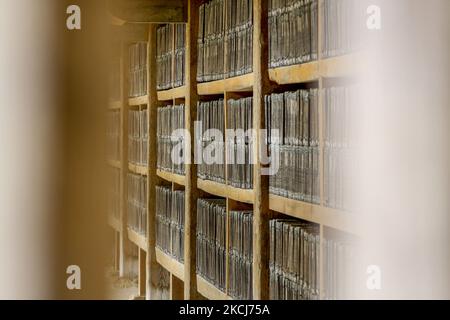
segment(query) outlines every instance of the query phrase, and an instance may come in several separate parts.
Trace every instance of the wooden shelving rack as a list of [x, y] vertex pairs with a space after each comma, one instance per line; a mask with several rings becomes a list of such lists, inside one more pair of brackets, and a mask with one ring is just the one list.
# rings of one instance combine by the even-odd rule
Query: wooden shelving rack
[[[253, 207], [254, 214], [253, 237], [253, 299], [268, 299], [269, 289], [269, 263], [268, 258], [269, 236], [269, 220], [272, 216], [272, 211], [320, 225], [320, 236], [322, 240], [327, 228], [352, 234], [357, 234], [352, 214], [325, 207], [323, 202], [324, 196], [323, 165], [324, 161], [323, 134], [323, 99], [319, 97], [320, 159], [320, 192], [321, 204], [316, 205], [268, 194], [268, 177], [261, 176], [261, 165], [254, 165], [254, 190], [242, 190], [223, 184], [197, 179], [196, 164], [186, 164], [186, 176], [156, 170], [156, 136], [157, 106], [162, 102], [174, 104], [184, 101], [186, 128], [193, 136], [197, 102], [200, 96], [219, 95], [224, 97], [224, 108], [228, 99], [243, 93], [253, 95], [253, 129], [264, 129], [264, 96], [279, 86], [313, 83], [321, 90], [324, 86], [324, 79], [353, 77], [359, 70], [357, 55], [349, 55], [328, 59], [321, 59], [321, 42], [322, 33], [320, 29], [322, 17], [319, 9], [319, 60], [308, 63], [272, 69], [268, 69], [267, 27], [268, 5], [266, 0], [253, 0], [254, 33], [253, 38], [253, 72], [242, 76], [216, 81], [196, 84], [197, 56], [198, 7], [203, 0], [188, 0], [187, 5], [186, 54], [186, 84], [182, 87], [156, 92], [156, 25], [149, 24], [148, 40], [148, 95], [131, 99], [124, 98], [119, 102], [109, 105], [109, 109], [121, 109], [121, 143], [122, 157], [121, 162], [108, 162], [111, 166], [122, 169], [121, 202], [122, 212], [120, 221], [109, 219], [109, 224], [120, 234], [117, 251], [120, 255], [119, 260], [120, 274], [124, 275], [124, 248], [129, 240], [140, 248], [139, 258], [146, 262], [140, 264], [140, 294], [151, 300], [151, 275], [157, 264], [170, 272], [170, 295], [172, 299], [196, 299], [200, 295], [206, 298], [227, 300], [232, 298], [226, 293], [221, 291], [196, 274], [196, 209], [197, 199], [205, 193], [227, 199], [227, 212], [241, 204]], [[185, 214], [185, 240], [184, 265], [155, 247], [155, 186], [163, 181], [171, 184], [174, 189], [184, 189], [186, 193]], [[144, 175], [148, 177], [148, 237], [144, 238], [127, 229], [126, 218], [126, 177], [128, 172]], [[140, 167], [128, 164], [127, 154], [128, 108], [146, 106], [149, 112], [149, 156], [148, 167]], [[121, 66], [122, 79], [121, 83], [122, 97], [127, 96], [128, 43], [123, 43]], [[255, 159], [259, 159], [259, 137], [255, 137], [254, 150]], [[320, 283], [323, 276], [323, 259], [320, 259]], [[319, 7], [323, 7], [323, 1], [319, 0]], [[190, 151], [193, 160], [193, 145]]]

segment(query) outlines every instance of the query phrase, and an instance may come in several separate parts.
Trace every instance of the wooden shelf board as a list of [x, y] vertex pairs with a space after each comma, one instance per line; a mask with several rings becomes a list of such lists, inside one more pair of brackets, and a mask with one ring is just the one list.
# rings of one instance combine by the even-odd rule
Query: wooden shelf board
[[302, 64], [269, 69], [269, 79], [279, 85], [283, 85], [290, 84], [310, 82], [318, 80], [320, 77], [329, 78], [342, 77], [351, 76], [357, 74], [357, 70], [360, 70], [359, 65], [359, 54], [350, 54]]
[[172, 182], [179, 185], [185, 186], [185, 180], [186, 180], [185, 176], [180, 175], [164, 171], [160, 170], [157, 170], [157, 175], [161, 178], [167, 181]]
[[155, 247], [156, 259], [159, 264], [165, 269], [182, 281], [184, 281], [184, 265], [166, 254], [161, 250], [159, 248]]
[[148, 104], [148, 96], [146, 95], [143, 96], [134, 98], [130, 98], [128, 101], [128, 104], [131, 106], [137, 106], [144, 105]]
[[121, 162], [117, 160], [107, 160], [107, 164], [112, 167], [119, 169], [121, 169]]
[[352, 214], [329, 208], [296, 200], [286, 198], [274, 195], [269, 195], [269, 209], [278, 212], [297, 218], [339, 230], [351, 233], [355, 233], [354, 222], [355, 217]]
[[206, 95], [223, 94], [226, 92], [243, 92], [252, 91], [254, 82], [254, 77], [253, 73], [226, 79], [203, 83], [199, 83], [197, 87], [198, 93], [200, 95]]
[[228, 196], [227, 191], [227, 186], [223, 184], [211, 181], [199, 179], [197, 179], [197, 187], [202, 190], [210, 194], [221, 197], [225, 198]]
[[223, 292], [207, 281], [202, 277], [199, 275], [197, 275], [197, 291], [206, 298], [210, 300], [233, 300], [227, 294]]
[[182, 87], [175, 88], [158, 92], [157, 94], [158, 98], [158, 101], [169, 101], [175, 99], [183, 98], [185, 97], [187, 92], [187, 88], [186, 86], [182, 86]]
[[122, 102], [120, 101], [110, 101], [108, 104], [108, 109], [113, 110], [120, 110], [122, 107]]
[[108, 215], [108, 225], [114, 229], [115, 231], [120, 232], [121, 232], [121, 225], [120, 220], [111, 215]]
[[202, 190], [210, 194], [215, 195], [221, 197], [228, 198], [237, 201], [252, 204], [254, 200], [254, 194], [253, 190], [247, 190], [235, 188], [231, 186], [211, 181], [199, 179], [197, 181], [197, 187]]
[[271, 69], [269, 69], [269, 77], [271, 81], [273, 81], [279, 85], [283, 85], [288, 84], [309, 82], [314, 81], [319, 79], [319, 64], [317, 61], [313, 61], [313, 62]]
[[231, 186], [227, 186], [228, 192], [228, 198], [229, 198], [233, 200], [246, 203], [253, 204], [254, 200], [254, 192], [252, 189], [250, 190], [236, 188]]
[[143, 250], [147, 252], [147, 239], [143, 236], [139, 234], [133, 230], [129, 228], [128, 229], [128, 239], [137, 246]]
[[129, 163], [128, 167], [130, 172], [141, 175], [148, 175], [148, 167], [136, 165]]
[[319, 66], [319, 70], [320, 76], [327, 78], [342, 77], [353, 76], [359, 73], [360, 67], [360, 58], [359, 54], [350, 54], [321, 60]]

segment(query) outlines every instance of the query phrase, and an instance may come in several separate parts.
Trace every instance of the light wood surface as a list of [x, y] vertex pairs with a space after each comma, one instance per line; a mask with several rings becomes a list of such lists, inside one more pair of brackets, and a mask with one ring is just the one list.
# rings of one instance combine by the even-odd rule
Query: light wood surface
[[197, 275], [197, 288], [199, 293], [206, 298], [210, 300], [231, 300], [231, 299], [227, 294], [223, 292], [207, 281], [201, 277], [202, 276]]
[[254, 200], [254, 190], [245, 190], [236, 188], [219, 183], [211, 181], [204, 180], [198, 179], [197, 184], [198, 188], [212, 195], [215, 195], [220, 197], [233, 199], [233, 200], [251, 204]]
[[184, 186], [186, 178], [187, 177], [176, 174], [165, 171], [159, 170], [157, 170], [157, 175], [161, 178], [169, 182]]
[[156, 258], [157, 261], [162, 267], [181, 280], [184, 280], [184, 265], [179, 262], [166, 254], [158, 248], [155, 248]]
[[108, 225], [115, 230], [115, 231], [120, 232], [121, 228], [121, 222], [120, 220], [116, 218], [111, 215], [108, 215]]
[[140, 175], [147, 176], [149, 171], [148, 167], [139, 165], [137, 165], [129, 163], [128, 168], [130, 172], [135, 174]]
[[174, 99], [184, 98], [186, 95], [186, 90], [187, 92], [186, 86], [182, 86], [182, 87], [175, 88], [167, 90], [162, 91], [158, 91], [157, 96], [158, 94], [158, 100], [161, 101], [170, 101]]
[[144, 95], [144, 96], [137, 97], [128, 99], [128, 102], [129, 106], [135, 106], [146, 105], [148, 102], [148, 95]]
[[119, 110], [122, 108], [122, 101], [110, 101], [108, 104], [108, 109], [112, 111]]
[[232, 78], [203, 83], [199, 83], [197, 87], [198, 93], [200, 95], [213, 95], [222, 94], [225, 92], [248, 92], [252, 91], [253, 86], [254, 82], [254, 73], [248, 74]]
[[362, 68], [361, 63], [361, 59], [359, 54], [350, 54], [337, 57], [321, 60], [319, 65], [320, 69], [319, 72], [322, 78], [327, 78], [348, 77], [357, 76]]
[[319, 71], [319, 62], [315, 61], [313, 62], [297, 65], [282, 67], [268, 70], [270, 80], [280, 85], [299, 83], [309, 82], [317, 80], [320, 76]]
[[147, 241], [146, 237], [145, 237], [131, 229], [132, 228], [127, 228], [128, 236], [128, 238], [130, 241], [141, 249], [145, 251], [147, 251]]
[[121, 169], [121, 164], [120, 160], [107, 160], [107, 164], [111, 167], [118, 169]]
[[324, 206], [312, 204], [300, 201], [285, 198], [274, 195], [269, 195], [269, 206], [271, 210], [278, 212], [283, 213], [292, 217], [315, 223], [339, 230], [345, 231], [349, 233], [356, 233], [354, 222], [356, 218], [350, 213], [328, 208]]

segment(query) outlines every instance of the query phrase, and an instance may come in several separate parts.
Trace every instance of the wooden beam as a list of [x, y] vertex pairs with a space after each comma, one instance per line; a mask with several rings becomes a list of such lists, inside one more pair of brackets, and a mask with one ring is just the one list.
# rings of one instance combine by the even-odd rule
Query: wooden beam
[[147, 75], [148, 79], [147, 83], [148, 103], [148, 143], [148, 174], [147, 189], [148, 199], [147, 206], [148, 210], [147, 237], [148, 252], [147, 257], [147, 294], [146, 299], [153, 300], [154, 289], [159, 283], [160, 267], [157, 262], [155, 250], [156, 242], [156, 206], [155, 202], [156, 196], [156, 192], [155, 188], [159, 181], [156, 171], [157, 163], [157, 107], [157, 93], [156, 88], [157, 84], [156, 75], [157, 75], [156, 68], [156, 25], [150, 24], [148, 34]]
[[108, 0], [108, 9], [111, 16], [114, 17], [114, 21], [125, 21], [131, 23], [187, 23], [187, 17], [186, 12], [187, 4], [187, 0]]
[[129, 245], [127, 227], [127, 189], [128, 139], [128, 108], [127, 104], [128, 88], [128, 46], [121, 42], [121, 64], [120, 68], [121, 76], [121, 98], [122, 102], [121, 107], [121, 119], [120, 123], [121, 133], [120, 140], [121, 160], [122, 166], [120, 187], [121, 219], [120, 242], [120, 266], [119, 274], [121, 278], [128, 274], [126, 259], [127, 259], [127, 246]]
[[[194, 162], [194, 148], [193, 144], [186, 143], [186, 154], [190, 155], [189, 163], [186, 163], [186, 179], [185, 190], [186, 194], [185, 205], [185, 237], [184, 262], [185, 266], [184, 279], [184, 298], [187, 300], [195, 299], [197, 295], [196, 274], [196, 222], [198, 193], [197, 184], [197, 168]], [[198, 12], [197, 0], [190, 0], [188, 4], [188, 24], [186, 30], [186, 82], [187, 84], [185, 116], [186, 128], [193, 138], [195, 130], [194, 123], [197, 117], [196, 115], [197, 93], [196, 69], [197, 59]]]
[[183, 300], [183, 295], [184, 291], [183, 286], [184, 286], [182, 281], [172, 274], [170, 276], [170, 299], [173, 300], [178, 301]]
[[115, 247], [114, 262], [114, 270], [115, 272], [119, 272], [120, 270], [120, 232], [114, 230]]
[[110, 31], [111, 37], [116, 41], [129, 42], [127, 43], [134, 42], [144, 42], [148, 41], [148, 24], [136, 24], [126, 23], [122, 25], [110, 25]]
[[[323, 90], [323, 76], [320, 72], [320, 66], [319, 69], [319, 73], [320, 75], [318, 84], [319, 86], [318, 113], [319, 119], [319, 173], [320, 187], [319, 185], [320, 203], [321, 207], [324, 207], [324, 167], [325, 169], [324, 162], [325, 157], [324, 152], [324, 102], [322, 88]], [[324, 249], [324, 225], [322, 221], [320, 225], [320, 230], [319, 237], [320, 235], [319, 258], [319, 299], [324, 299], [325, 290], [324, 275], [325, 270], [324, 259], [325, 250]], [[324, 14], [322, 10], [323, 6], [325, 5], [323, 0], [318, 0], [318, 51], [319, 67], [322, 62], [322, 53], [323, 29]]]
[[138, 261], [139, 259], [139, 271], [138, 288], [139, 296], [141, 297], [145, 297], [146, 295], [146, 278], [147, 274], [146, 269], [146, 258], [147, 254], [146, 253], [143, 249], [139, 248]]
[[254, 169], [254, 212], [253, 235], [253, 298], [256, 300], [267, 300], [269, 297], [269, 258], [268, 254], [269, 242], [269, 203], [268, 198], [269, 181], [268, 176], [263, 176], [262, 171], [264, 168], [261, 163], [261, 151], [263, 147], [264, 138], [261, 134], [261, 129], [265, 129], [264, 106], [264, 95], [268, 93], [269, 84], [268, 75], [268, 1], [264, 0], [253, 0], [254, 31], [253, 40], [253, 61], [254, 81], [253, 104], [253, 128], [256, 135], [253, 139], [254, 143], [253, 149], [255, 162]]

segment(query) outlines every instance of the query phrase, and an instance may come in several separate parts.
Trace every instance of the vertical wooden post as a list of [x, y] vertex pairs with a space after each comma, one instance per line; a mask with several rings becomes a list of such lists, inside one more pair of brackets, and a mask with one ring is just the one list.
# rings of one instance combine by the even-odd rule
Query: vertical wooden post
[[127, 222], [127, 190], [128, 156], [128, 75], [129, 57], [128, 44], [124, 41], [121, 45], [121, 79], [122, 77], [121, 86], [121, 97], [122, 103], [121, 107], [120, 138], [121, 162], [120, 200], [121, 215], [120, 246], [120, 251], [119, 274], [121, 278], [127, 275], [127, 247], [128, 243]]
[[253, 139], [254, 144], [253, 148], [255, 165], [254, 166], [254, 212], [253, 235], [253, 298], [257, 300], [269, 299], [269, 258], [268, 254], [269, 238], [269, 205], [268, 200], [269, 180], [268, 176], [262, 176], [261, 154], [261, 150], [263, 146], [264, 138], [261, 134], [261, 129], [265, 129], [264, 106], [264, 96], [268, 91], [269, 86], [268, 75], [268, 1], [264, 0], [253, 0], [253, 19], [254, 23], [253, 42], [253, 64], [254, 80], [253, 103], [253, 128], [256, 135]]
[[196, 72], [197, 58], [198, 11], [197, 0], [190, 0], [188, 3], [188, 23], [186, 29], [186, 95], [185, 116], [186, 128], [191, 135], [190, 141], [186, 141], [185, 151], [190, 161], [186, 165], [186, 183], [185, 190], [186, 194], [185, 213], [185, 238], [184, 261], [184, 299], [189, 300], [193, 299], [197, 296], [196, 273], [196, 218], [198, 191], [197, 186], [197, 169], [194, 163], [194, 121], [196, 120], [197, 88]]
[[148, 120], [148, 179], [147, 190], [148, 196], [147, 243], [148, 248], [147, 253], [147, 282], [146, 299], [151, 300], [154, 292], [152, 290], [158, 282], [159, 266], [157, 263], [155, 250], [156, 242], [156, 192], [155, 188], [159, 181], [159, 179], [156, 173], [157, 163], [157, 89], [156, 40], [156, 31], [157, 25], [150, 24], [149, 29], [148, 42], [147, 65]]
[[[230, 247], [229, 249], [230, 241], [230, 214], [229, 214], [231, 207], [230, 203], [231, 199], [227, 198], [226, 201], [226, 249], [225, 247], [226, 253], [225, 278], [225, 292], [228, 296], [229, 291], [230, 275], [229, 261], [230, 261], [229, 254], [230, 256]], [[224, 159], [225, 163], [225, 185], [228, 186], [228, 166], [227, 162], [228, 162], [226, 158], [228, 154], [227, 132], [228, 126], [227, 115], [228, 109], [227, 105], [228, 101], [228, 93], [224, 91], [224, 126], [225, 130], [224, 135], [224, 141], [225, 155]]]
[[[324, 207], [324, 106], [323, 91], [323, 81], [322, 74], [319, 74], [318, 91], [318, 100], [319, 134], [319, 166], [320, 200], [320, 205]], [[324, 283], [324, 227], [321, 223], [320, 228], [319, 260], [319, 297], [323, 299]], [[318, 58], [319, 64], [322, 59], [323, 33], [323, 8], [324, 4], [323, 0], [318, 0]]]
[[146, 295], [146, 273], [147, 275], [146, 268], [146, 258], [147, 254], [146, 253], [143, 249], [139, 248], [138, 251], [139, 269], [138, 290], [139, 297], [145, 297]]
[[114, 230], [114, 270], [115, 272], [119, 272], [120, 270], [120, 232]]
[[180, 301], [178, 300], [183, 300], [184, 296], [184, 292], [183, 283], [182, 281], [172, 274], [170, 276], [170, 299], [173, 300]]
[[[227, 55], [226, 55], [228, 48], [228, 44], [226, 40], [226, 34], [224, 34], [224, 44], [223, 48], [224, 66], [224, 75], [223, 79], [225, 79], [229, 78], [229, 69], [230, 67], [228, 63]], [[224, 0], [224, 3], [225, 7], [223, 11], [223, 29], [226, 30], [227, 16], [229, 14], [227, 8], [228, 8], [227, 1], [231, 1], [229, 0]], [[223, 93], [226, 94], [226, 92]]]
[[[324, 101], [322, 92], [323, 86], [323, 78], [322, 74], [319, 74], [318, 84], [319, 92], [318, 103], [319, 111], [318, 109], [319, 125], [319, 170], [320, 178], [319, 176], [320, 186], [320, 205], [324, 207], [324, 142]], [[322, 0], [318, 0], [318, 24], [319, 22], [318, 31], [318, 35], [319, 39], [318, 44], [318, 54], [319, 66], [322, 59], [322, 42], [323, 37], [322, 22], [323, 18], [322, 11], [324, 4]]]
[[172, 31], [172, 46], [171, 50], [172, 54], [171, 67], [171, 81], [170, 88], [174, 88], [175, 78], [175, 71], [176, 59], [175, 55], [176, 41], [176, 25], [174, 24], [169, 24], [169, 26]]
[[226, 201], [226, 246], [225, 250], [226, 254], [225, 277], [225, 292], [228, 296], [229, 293], [230, 275], [230, 270], [229, 266], [230, 260], [230, 212], [232, 209], [232, 200], [227, 198]]

